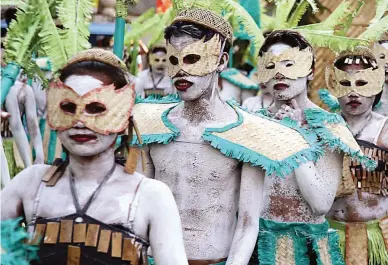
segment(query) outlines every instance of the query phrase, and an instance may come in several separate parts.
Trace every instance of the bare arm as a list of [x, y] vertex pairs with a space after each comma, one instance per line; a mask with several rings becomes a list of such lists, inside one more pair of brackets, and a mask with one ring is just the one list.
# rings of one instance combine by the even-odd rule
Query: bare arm
[[136, 77], [134, 81], [135, 85], [135, 87], [136, 95], [141, 97], [143, 98], [145, 97], [144, 88], [143, 82], [145, 82], [141, 79], [143, 79], [142, 76], [137, 76], [139, 77]]
[[237, 265], [248, 264], [250, 258], [252, 254], [258, 236], [259, 228], [259, 219], [263, 204], [263, 190], [265, 174], [263, 170], [257, 167], [253, 167], [245, 163], [242, 170], [242, 175], [240, 191], [239, 206], [239, 212], [237, 226], [234, 236], [228, 259], [226, 265]]
[[234, 85], [223, 79], [222, 80], [222, 89], [220, 93], [221, 98], [224, 100], [229, 100], [233, 99], [237, 101], [239, 103], [241, 103], [241, 89], [238, 87]]
[[9, 184], [10, 182], [10, 177], [8, 165], [4, 150], [4, 148], [2, 142], [2, 138], [0, 134], [0, 149], [1, 147], [0, 154], [0, 158], [1, 176], [1, 187], [3, 187]]
[[25, 167], [32, 165], [32, 160], [30, 156], [30, 146], [28, 141], [27, 136], [24, 130], [21, 118], [21, 114], [19, 108], [18, 96], [20, 91], [25, 84], [17, 80], [14, 85], [10, 90], [7, 96], [5, 104], [7, 110], [11, 115], [9, 118], [9, 125], [13, 135], [15, 139], [16, 145], [19, 152], [23, 161]]
[[343, 153], [332, 152], [327, 149], [325, 155], [314, 165], [313, 161], [301, 165], [295, 170], [296, 180], [302, 195], [311, 208], [314, 214], [318, 216], [326, 214], [330, 209], [334, 201], [341, 177], [342, 173]]
[[378, 146], [388, 149], [388, 119], [384, 126], [379, 136], [377, 143]]
[[166, 185], [158, 181], [153, 182], [158, 184], [153, 186], [156, 188], [151, 188], [148, 198], [152, 207], [148, 207], [150, 219], [149, 232], [149, 237], [153, 255], [156, 264], [161, 265], [188, 265], [186, 254], [185, 254], [181, 222], [177, 206], [170, 190]]
[[26, 100], [25, 105], [28, 131], [32, 141], [36, 156], [34, 163], [37, 164], [44, 164], [44, 158], [42, 138], [39, 128], [38, 122], [36, 102], [35, 96], [31, 87], [27, 85], [23, 88], [26, 94]]

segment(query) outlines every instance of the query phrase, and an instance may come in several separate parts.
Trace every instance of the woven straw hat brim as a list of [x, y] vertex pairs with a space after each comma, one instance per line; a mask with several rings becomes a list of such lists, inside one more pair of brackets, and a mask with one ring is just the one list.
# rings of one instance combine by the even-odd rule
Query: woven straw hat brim
[[95, 61], [105, 63], [112, 66], [120, 69], [124, 71], [124, 72], [128, 72], [126, 66], [123, 61], [111, 52], [106, 50], [95, 48], [94, 49], [90, 49], [80, 52], [70, 59], [67, 63], [63, 68], [65, 68], [72, 64], [85, 61]]
[[211, 29], [217, 32], [223, 36], [231, 45], [233, 41], [233, 29], [229, 22], [223, 18], [208, 10], [199, 8], [192, 8], [180, 12], [173, 22], [190, 22], [198, 24]]

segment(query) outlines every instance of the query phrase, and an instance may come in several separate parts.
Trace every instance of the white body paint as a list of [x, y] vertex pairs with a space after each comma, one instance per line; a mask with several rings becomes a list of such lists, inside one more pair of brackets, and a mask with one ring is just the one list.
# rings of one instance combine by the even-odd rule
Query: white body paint
[[220, 93], [221, 98], [224, 100], [234, 100], [238, 103], [240, 104], [246, 100], [250, 98], [255, 96], [258, 92], [255, 90], [250, 90], [242, 89], [224, 79], [221, 79], [222, 85], [222, 89]]
[[262, 109], [266, 109], [270, 107], [273, 104], [274, 100], [272, 95], [268, 93], [264, 94], [262, 94], [262, 95], [249, 98], [243, 102], [242, 107], [243, 107], [252, 112], [254, 112], [258, 111]]
[[[201, 137], [205, 129], [211, 127], [221, 127], [237, 121], [237, 115], [232, 107], [220, 99], [217, 86], [218, 74], [214, 72], [203, 77], [191, 76], [183, 72], [180, 77], [173, 78], [174, 82], [180, 79], [192, 82], [192, 86], [185, 92], [177, 92], [184, 101], [172, 110], [168, 116], [169, 121], [179, 129], [180, 135], [175, 141], [166, 145], [149, 145], [148, 175], [164, 182], [171, 188], [177, 202], [182, 221], [184, 239], [186, 251], [189, 260], [210, 260], [226, 258], [230, 254], [227, 264], [247, 264], [253, 250], [257, 237], [261, 198], [260, 190], [261, 182], [257, 172], [264, 175], [260, 169], [242, 171], [239, 162], [223, 155], [218, 151], [203, 141]], [[187, 35], [178, 37], [172, 37], [170, 42], [179, 50], [197, 40]], [[222, 71], [226, 66], [228, 59], [225, 52], [217, 71]], [[238, 222], [236, 216], [238, 209], [241, 216]], [[239, 197], [245, 200], [239, 203]]]
[[3, 187], [9, 184], [11, 179], [10, 178], [9, 170], [7, 160], [5, 155], [4, 148], [1, 135], [0, 136], [0, 155], [1, 179], [1, 184], [0, 186]]
[[[368, 98], [357, 94], [352, 92], [338, 100], [342, 109], [342, 113], [346, 120], [354, 136], [358, 134], [357, 139], [363, 140], [384, 148], [388, 149], [388, 123], [387, 118], [372, 111], [372, 105], [375, 97]], [[351, 222], [365, 222], [382, 218], [388, 214], [388, 197], [362, 192], [362, 200], [359, 199], [356, 191], [351, 195], [347, 196], [336, 199], [336, 200], [331, 210], [328, 214], [328, 217], [338, 221]], [[352, 108], [345, 104], [349, 102], [350, 96], [362, 103], [359, 107]]]
[[44, 163], [44, 157], [42, 140], [41, 135], [39, 130], [35, 99], [33, 91], [31, 87], [17, 80], [11, 88], [5, 102], [6, 109], [11, 115], [9, 118], [9, 125], [18, 149], [25, 167], [32, 165], [32, 160], [30, 146], [23, 125], [21, 118], [23, 114], [26, 114], [28, 132], [31, 138], [32, 143], [35, 150], [36, 156], [34, 163], [36, 164], [40, 164]]
[[137, 95], [142, 97], [143, 99], [145, 96], [145, 90], [149, 90], [154, 89], [154, 85], [151, 76], [152, 74], [156, 83], [161, 79], [162, 79], [160, 83], [157, 85], [157, 89], [160, 89], [164, 91], [164, 95], [172, 94], [176, 93], [176, 92], [172, 84], [170, 79], [167, 74], [163, 73], [164, 74], [150, 72], [150, 68], [143, 71], [135, 78], [135, 87], [136, 93]]
[[[102, 136], [86, 128], [80, 122], [70, 129], [59, 133], [59, 137], [64, 145], [70, 151], [70, 158], [69, 165], [62, 177], [54, 187], [48, 188], [44, 186], [39, 200], [38, 215], [45, 218], [60, 217], [75, 213], [75, 209], [69, 185], [70, 169], [74, 172], [77, 191], [81, 207], [83, 206], [111, 168], [114, 162], [114, 143], [116, 135]], [[171, 192], [166, 185], [156, 180], [146, 179], [141, 194], [134, 221], [134, 231], [136, 235], [150, 241], [156, 263], [161, 265], [180, 264], [188, 264], [184, 249], [179, 214]], [[122, 224], [128, 228], [128, 212], [135, 193], [136, 188], [143, 176], [137, 173], [130, 175], [124, 172], [123, 167], [117, 165], [116, 169], [86, 213], [99, 221], [109, 224]], [[31, 221], [34, 201], [42, 178], [49, 166], [41, 165], [31, 167], [20, 173], [1, 193], [1, 219], [15, 218], [25, 213], [27, 222]], [[77, 93], [82, 94], [101, 86], [101, 81], [93, 79], [89, 76], [70, 76], [65, 83], [73, 88]], [[96, 135], [98, 139], [84, 143], [75, 142], [68, 137], [73, 133]]]
[[[313, 162], [309, 162], [302, 165], [284, 180], [268, 179], [265, 190], [265, 206], [263, 214], [263, 218], [267, 218], [273, 220], [283, 222], [292, 222], [321, 223], [325, 220], [324, 216], [330, 209], [333, 203], [339, 183], [341, 179], [342, 172], [343, 154], [326, 150], [324, 156], [314, 164]], [[271, 112], [276, 113], [276, 117], [280, 119], [287, 117], [297, 120], [300, 124], [304, 124], [304, 109], [309, 108], [320, 108], [310, 101], [307, 96], [307, 81], [313, 79], [313, 74], [293, 80], [287, 78], [278, 73], [275, 77], [268, 81], [266, 85], [269, 89], [270, 93], [274, 95], [274, 103], [269, 109]], [[275, 54], [279, 54], [284, 50], [290, 48], [290, 45], [280, 44], [275, 44], [268, 49]], [[288, 84], [287, 88], [280, 91], [274, 89], [275, 84]], [[285, 64], [291, 61], [283, 61], [280, 63]]]

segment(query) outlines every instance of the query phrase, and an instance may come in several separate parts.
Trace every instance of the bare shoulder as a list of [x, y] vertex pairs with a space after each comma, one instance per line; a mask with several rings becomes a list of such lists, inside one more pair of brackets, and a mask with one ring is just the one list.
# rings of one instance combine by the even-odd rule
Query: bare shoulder
[[387, 119], [380, 133], [377, 143], [377, 145], [382, 147], [388, 149], [388, 119]]
[[38, 187], [44, 175], [51, 166], [42, 164], [40, 165], [34, 165], [29, 167], [25, 169], [12, 179], [11, 181], [2, 191], [3, 194], [13, 193], [17, 193], [22, 197], [28, 196], [30, 194], [35, 194]]
[[247, 107], [252, 105], [259, 101], [260, 101], [261, 96], [254, 96], [256, 97], [251, 97], [245, 100], [242, 105], [243, 107]]
[[142, 181], [143, 189], [142, 187], [142, 192], [144, 196], [145, 197], [154, 200], [162, 199], [166, 197], [172, 196], [172, 193], [169, 187], [164, 183], [160, 181], [153, 179], [148, 178], [144, 176], [139, 173], [134, 173], [137, 175], [142, 178], [144, 178]]

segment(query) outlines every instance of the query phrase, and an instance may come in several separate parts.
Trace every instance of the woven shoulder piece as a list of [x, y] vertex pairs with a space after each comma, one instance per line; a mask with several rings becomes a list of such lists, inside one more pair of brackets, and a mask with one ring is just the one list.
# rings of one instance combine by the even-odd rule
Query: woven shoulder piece
[[[177, 105], [177, 102], [159, 102], [153, 98], [153, 102], [147, 103], [148, 98], [146, 99], [142, 99], [143, 102], [137, 103], [134, 107], [132, 112], [134, 119], [136, 122], [142, 138], [144, 145], [155, 143], [163, 144], [167, 144], [176, 138], [180, 131], [171, 124], [167, 121], [167, 116], [171, 108]], [[141, 146], [137, 138], [135, 132], [133, 135], [133, 140], [131, 144]]]
[[308, 161], [316, 161], [323, 152], [315, 134], [301, 128], [293, 121], [289, 119], [279, 121], [257, 114], [247, 112], [230, 102], [228, 102], [236, 111], [238, 115], [238, 121], [223, 128], [207, 128], [202, 138], [225, 155], [236, 159], [242, 162], [248, 162], [255, 166], [259, 166], [266, 170], [266, 175], [275, 175], [279, 177], [285, 177], [297, 168], [299, 165]]
[[258, 90], [259, 88], [258, 84], [254, 82], [250, 79], [241, 73], [236, 69], [232, 68], [231, 68], [224, 71], [220, 74], [221, 78], [222, 78], [234, 85], [242, 89], [251, 90]]
[[110, 51], [105, 50], [98, 48], [95, 48], [86, 50], [80, 52], [70, 59], [67, 63], [63, 68], [65, 68], [70, 65], [78, 62], [87, 61], [95, 61], [105, 63], [118, 68], [124, 71], [124, 72], [128, 72], [126, 66], [122, 60], [115, 55]]
[[330, 113], [324, 110], [315, 108], [307, 109], [305, 111], [306, 120], [310, 128], [315, 131], [319, 138], [331, 149], [336, 149], [342, 151], [352, 159], [359, 161], [367, 170], [373, 170], [377, 166], [375, 162], [364, 155], [349, 129], [346, 123], [340, 115], [334, 113]]

